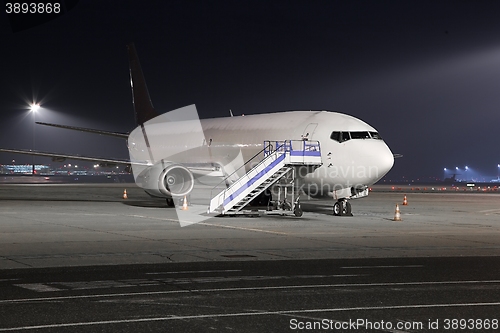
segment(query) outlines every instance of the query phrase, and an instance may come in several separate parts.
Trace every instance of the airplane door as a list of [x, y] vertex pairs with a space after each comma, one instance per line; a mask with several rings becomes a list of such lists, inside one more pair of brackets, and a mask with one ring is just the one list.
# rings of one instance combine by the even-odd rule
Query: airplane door
[[308, 138], [306, 139], [311, 140], [313, 139], [314, 131], [315, 131], [317, 126], [318, 126], [318, 123], [309, 123], [304, 130], [302, 134], [302, 138]]

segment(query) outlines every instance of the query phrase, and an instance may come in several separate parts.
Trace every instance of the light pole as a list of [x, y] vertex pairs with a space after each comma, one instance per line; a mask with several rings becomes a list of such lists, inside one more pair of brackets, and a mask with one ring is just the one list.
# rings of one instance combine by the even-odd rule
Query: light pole
[[500, 181], [500, 164], [497, 164], [497, 180]]
[[[30, 105], [30, 110], [33, 115], [33, 143], [32, 148], [34, 152], [35, 149], [35, 134], [36, 116], [36, 112], [39, 110], [40, 106], [38, 103], [34, 103]], [[32, 176], [35, 176], [35, 157], [33, 154], [32, 159]]]

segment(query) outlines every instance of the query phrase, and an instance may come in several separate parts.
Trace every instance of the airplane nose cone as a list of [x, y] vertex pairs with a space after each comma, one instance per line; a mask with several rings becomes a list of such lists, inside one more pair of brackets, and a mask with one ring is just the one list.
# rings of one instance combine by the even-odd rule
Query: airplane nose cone
[[382, 177], [390, 171], [394, 164], [394, 155], [387, 146], [386, 144], [383, 152], [381, 152], [380, 156], [379, 165], [380, 173]]
[[354, 186], [360, 188], [372, 185], [378, 181], [390, 171], [394, 163], [394, 155], [384, 141], [371, 139], [369, 140], [349, 140], [342, 147], [338, 154], [331, 154], [329, 165], [325, 168], [329, 172], [328, 176], [332, 178], [336, 182], [340, 184], [354, 184]]
[[382, 140], [377, 142], [370, 142], [371, 145], [364, 150], [365, 156], [369, 166], [368, 176], [366, 180], [366, 185], [370, 185], [375, 183], [378, 181], [390, 171], [393, 166], [394, 162], [394, 158], [393, 154], [387, 145]]

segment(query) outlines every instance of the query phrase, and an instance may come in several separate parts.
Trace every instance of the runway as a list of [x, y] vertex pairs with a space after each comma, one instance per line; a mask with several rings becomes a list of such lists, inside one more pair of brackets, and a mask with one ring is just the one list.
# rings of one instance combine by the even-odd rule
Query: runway
[[[352, 201], [354, 217], [332, 217], [331, 200], [303, 200], [304, 215], [300, 218], [279, 216], [213, 218], [181, 229], [174, 208], [166, 208], [165, 202], [152, 200], [132, 184], [0, 185], [0, 331], [83, 332], [151, 332], [164, 331], [187, 332], [291, 332], [296, 331], [325, 332], [437, 332], [498, 331], [500, 307], [500, 194], [493, 193], [407, 193], [408, 206], [401, 206], [402, 222], [393, 221], [395, 204], [402, 203], [402, 193], [374, 189], [367, 198]], [[126, 185], [129, 199], [121, 198]]]

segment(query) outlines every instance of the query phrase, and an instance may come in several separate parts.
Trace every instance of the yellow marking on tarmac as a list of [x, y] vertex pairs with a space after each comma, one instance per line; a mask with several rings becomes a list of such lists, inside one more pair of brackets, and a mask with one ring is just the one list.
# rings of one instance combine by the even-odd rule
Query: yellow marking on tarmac
[[290, 235], [289, 233], [283, 232], [273, 231], [269, 230], [265, 230], [253, 228], [247, 228], [241, 227], [231, 226], [216, 224], [212, 224], [204, 222], [199, 222], [201, 223], [196, 223], [198, 224], [210, 226], [225, 228], [232, 229], [248, 231], [258, 232], [274, 234], [281, 235]]
[[490, 209], [488, 210], [483, 210], [478, 212], [481, 213], [482, 213], [486, 215], [495, 214], [500, 214], [500, 209]]
[[293, 233], [288, 233], [288, 235], [299, 235], [303, 236], [305, 235], [309, 236], [314, 235], [342, 235], [342, 233], [338, 232], [291, 232]]
[[179, 220], [167, 218], [161, 218], [149, 216], [138, 215], [134, 214], [128, 214], [124, 216], [139, 218], [150, 219], [155, 220], [166, 221], [179, 223]]
[[[281, 235], [291, 235], [288, 233], [275, 231], [265, 230], [253, 228], [249, 228], [233, 226], [224, 225], [218, 224], [213, 224], [204, 222], [200, 222], [198, 223], [193, 223], [195, 224], [208, 226], [226, 228], [231, 229], [248, 231], [257, 232], [267, 233]], [[126, 215], [126, 216], [139, 218], [143, 218], [155, 220], [168, 221], [179, 223], [179, 220], [167, 218], [163, 218], [147, 216], [139, 215], [131, 214], [133, 215]]]
[[[249, 228], [233, 226], [219, 224], [215, 224], [204, 222], [199, 222], [197, 223], [193, 223], [193, 225], [196, 224], [214, 227], [217, 227], [238, 230], [266, 233], [285, 236], [293, 236], [297, 235], [304, 236], [304, 233], [290, 232], [282, 232], [270, 230], [266, 230], [254, 228]], [[147, 216], [132, 214], [128, 214], [124, 216], [126, 216], [138, 218], [142, 218], [154, 220], [167, 221], [179, 223], [179, 220], [167, 218], [163, 218], [157, 217]], [[339, 232], [320, 232], [316, 233], [307, 233], [306, 236], [317, 235], [339, 235]], [[447, 233], [445, 230], [443, 233]], [[429, 233], [434, 233], [433, 231]]]

